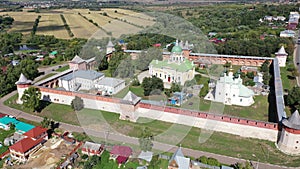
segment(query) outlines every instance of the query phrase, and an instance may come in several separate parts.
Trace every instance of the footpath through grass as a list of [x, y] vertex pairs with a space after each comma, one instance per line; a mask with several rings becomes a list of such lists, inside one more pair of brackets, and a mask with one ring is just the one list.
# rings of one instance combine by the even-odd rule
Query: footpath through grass
[[[229, 134], [218, 132], [214, 132], [205, 143], [199, 143], [199, 136], [203, 137], [209, 135], [203, 130], [181, 125], [175, 124], [144, 118], [139, 118], [137, 123], [121, 120], [119, 118], [119, 114], [91, 109], [84, 109], [77, 113], [73, 111], [69, 105], [61, 105], [52, 103], [45, 107], [41, 113], [35, 114], [41, 116], [46, 116], [56, 121], [79, 125], [79, 121], [82, 126], [92, 127], [93, 129], [97, 130], [97, 128], [102, 129], [109, 128], [117, 132], [133, 137], [139, 137], [142, 133], [144, 128], [148, 127], [151, 132], [155, 135], [160, 136], [166, 133], [169, 129], [173, 128], [170, 134], [169, 140], [176, 139], [177, 137], [186, 136], [182, 138], [185, 138], [174, 144], [180, 144], [184, 147], [191, 148], [197, 150], [205, 151], [229, 156], [253, 160], [261, 159], [259, 161], [269, 163], [288, 166], [300, 166], [300, 157], [286, 155], [282, 153], [275, 147], [275, 143], [273, 142], [262, 140], [249, 138], [245, 138]], [[5, 102], [5, 104], [24, 111], [21, 105], [14, 104], [13, 100], [17, 98], [17, 94]], [[254, 153], [257, 158], [253, 157]]]

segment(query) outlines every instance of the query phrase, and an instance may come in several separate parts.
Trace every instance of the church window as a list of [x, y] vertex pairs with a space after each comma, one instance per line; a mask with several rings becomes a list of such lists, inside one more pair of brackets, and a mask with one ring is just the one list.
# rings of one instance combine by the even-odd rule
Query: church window
[[160, 72], [160, 76], [161, 78], [161, 74]]
[[165, 74], [165, 80], [167, 76]]
[[228, 96], [228, 93], [226, 93], [226, 96]]
[[155, 76], [159, 75], [157, 74], [156, 72]]
[[242, 99], [240, 99], [240, 102], [242, 102]]
[[296, 143], [299, 143], [299, 141], [296, 141]]
[[295, 147], [296, 150], [298, 147]]
[[233, 94], [233, 97], [235, 97], [235, 94]]
[[219, 92], [219, 95], [221, 95], [221, 92]]

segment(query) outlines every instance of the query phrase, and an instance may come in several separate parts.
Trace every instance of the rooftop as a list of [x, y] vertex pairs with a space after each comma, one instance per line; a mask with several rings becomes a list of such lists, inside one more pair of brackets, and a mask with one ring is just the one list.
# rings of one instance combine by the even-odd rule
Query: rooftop
[[115, 87], [119, 85], [124, 82], [125, 82], [124, 80], [115, 78], [105, 77], [104, 78], [100, 80], [97, 84], [106, 86]]
[[141, 99], [141, 98], [137, 96], [133, 93], [130, 91], [129, 91], [123, 99], [124, 100], [128, 101], [132, 103], [134, 105], [140, 101]]
[[31, 84], [32, 82], [32, 81], [27, 79], [23, 73], [21, 73], [21, 74], [18, 81], [15, 83], [16, 85], [23, 84]]
[[47, 132], [48, 129], [44, 128], [40, 126], [36, 126], [38, 127], [35, 127], [32, 129], [23, 134], [25, 136], [27, 136], [31, 138], [36, 138], [42, 134], [46, 132]]
[[119, 156], [128, 157], [132, 155], [132, 150], [131, 148], [127, 146], [123, 146], [115, 145], [111, 151], [110, 154], [117, 155]]
[[101, 144], [90, 142], [88, 141], [87, 140], [83, 146], [83, 148], [97, 151], [100, 150], [101, 146]]
[[43, 139], [41, 138], [37, 140], [33, 140], [30, 138], [25, 138], [21, 140], [9, 147], [11, 149], [18, 152], [24, 153], [31, 149], [42, 142], [43, 142]]
[[93, 80], [97, 79], [105, 75], [103, 73], [91, 70], [78, 70], [66, 75], [60, 78], [60, 79], [68, 81], [73, 79], [76, 78], [80, 78], [84, 79]]
[[287, 55], [287, 54], [284, 47], [282, 45], [278, 52], [274, 53], [277, 55]]
[[178, 71], [179, 72], [186, 72], [193, 69], [194, 66], [193, 63], [188, 60], [184, 60], [182, 63], [178, 64], [179, 63], [168, 62], [167, 60], [161, 61], [155, 60], [151, 60], [153, 61], [149, 64], [156, 68], [162, 68], [164, 67], [173, 69]]
[[297, 110], [287, 119], [282, 120], [282, 123], [286, 126], [290, 128], [300, 130], [300, 116], [298, 110]]
[[180, 146], [175, 153], [174, 153], [169, 161], [169, 163], [173, 161], [174, 160], [175, 160], [180, 169], [188, 169], [190, 164], [190, 159], [185, 157], [182, 152], [182, 150]]

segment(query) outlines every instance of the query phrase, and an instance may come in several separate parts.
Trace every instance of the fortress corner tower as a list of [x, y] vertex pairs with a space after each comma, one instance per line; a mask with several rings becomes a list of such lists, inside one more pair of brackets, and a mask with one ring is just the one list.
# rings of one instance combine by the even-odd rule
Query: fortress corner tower
[[18, 97], [17, 102], [18, 104], [22, 104], [21, 97], [22, 97], [25, 90], [29, 88], [32, 84], [32, 81], [27, 79], [22, 72], [19, 79], [15, 84], [17, 85]]
[[287, 154], [294, 155], [300, 155], [300, 116], [298, 111], [297, 110], [287, 119], [283, 119], [282, 122], [282, 129], [280, 137], [278, 143], [278, 148], [283, 152]]

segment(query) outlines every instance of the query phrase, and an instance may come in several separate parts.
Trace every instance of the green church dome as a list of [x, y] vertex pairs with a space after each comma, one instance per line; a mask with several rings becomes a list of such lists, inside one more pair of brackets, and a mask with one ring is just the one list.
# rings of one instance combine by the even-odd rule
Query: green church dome
[[182, 52], [182, 48], [179, 46], [174, 46], [171, 51], [173, 53], [181, 53]]

